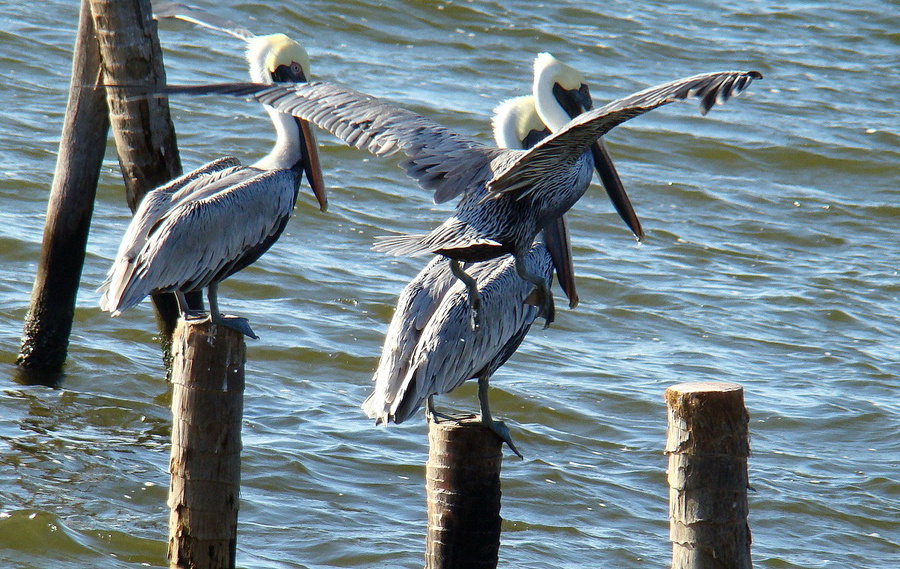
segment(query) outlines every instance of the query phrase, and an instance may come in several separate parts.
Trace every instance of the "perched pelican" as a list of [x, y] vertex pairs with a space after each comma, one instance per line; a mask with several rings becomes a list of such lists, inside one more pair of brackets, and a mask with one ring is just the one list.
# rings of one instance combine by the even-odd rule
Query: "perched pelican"
[[[407, 235], [382, 238], [375, 249], [395, 254], [415, 256], [433, 252], [453, 259], [454, 273], [468, 284], [470, 296], [478, 302], [471, 279], [466, 279], [458, 262], [477, 262], [512, 253], [517, 260], [516, 269], [521, 277], [535, 285], [541, 316], [552, 322], [555, 305], [543, 278], [528, 271], [523, 260], [538, 232], [573, 206], [588, 188], [595, 159], [588, 148], [616, 125], [663, 105], [696, 96], [700, 99], [701, 113], [739, 93], [762, 74], [758, 72], [727, 71], [701, 74], [662, 84], [588, 111], [567, 122], [543, 119], [553, 133], [529, 150], [495, 149], [456, 133], [424, 117], [347, 88], [327, 82], [272, 86], [240, 84], [208, 85], [192, 88], [167, 88], [167, 92], [215, 93], [245, 96], [313, 122], [348, 143], [382, 156], [401, 150], [409, 157], [401, 164], [425, 189], [433, 189], [435, 202], [440, 203], [462, 194], [454, 215], [427, 235]], [[538, 107], [551, 93], [539, 92], [535, 97]]]
[[[467, 269], [482, 300], [481, 308], [485, 324], [477, 327], [467, 325], [471, 318], [470, 304], [466, 299], [468, 292], [455, 279], [448, 258], [436, 257], [406, 286], [400, 296], [386, 336], [380, 362], [373, 379], [373, 392], [361, 406], [367, 415], [378, 423], [402, 423], [425, 402], [429, 418], [436, 419], [432, 396], [451, 391], [469, 379], [478, 377], [482, 422], [496, 433], [520, 456], [504, 423], [493, 420], [488, 403], [488, 379], [518, 348], [537, 316], [537, 309], [525, 303], [533, 287], [516, 275], [513, 258], [505, 256], [475, 264]], [[492, 121], [495, 140], [500, 148], [528, 148], [546, 136], [545, 127], [537, 113], [532, 95], [508, 100], [497, 107]], [[561, 218], [544, 229], [545, 244], [535, 244], [526, 258], [526, 263], [532, 271], [546, 279], [549, 288], [554, 267], [572, 306], [578, 303], [574, 288], [571, 254], [564, 222]], [[562, 279], [568, 279], [571, 289], [562, 284]], [[552, 232], [554, 236], [551, 244], [547, 238]]]
[[[148, 193], [138, 208], [120, 245], [116, 259], [101, 287], [100, 307], [115, 316], [137, 304], [149, 294], [175, 292], [183, 318], [193, 320], [202, 319], [206, 314], [188, 308], [184, 294], [206, 288], [209, 302], [209, 318], [214, 322], [230, 326], [256, 338], [245, 318], [223, 317], [218, 308], [217, 288], [220, 281], [253, 263], [278, 239], [290, 219], [304, 171], [322, 210], [328, 206], [315, 141], [307, 121], [265, 106], [278, 133], [272, 152], [251, 166], [242, 166], [236, 158], [221, 158]], [[306, 81], [309, 64], [308, 55], [300, 45], [282, 34], [248, 38], [247, 58], [253, 82], [261, 83]]]
[[380, 362], [374, 377], [374, 391], [361, 406], [367, 415], [379, 422], [403, 423], [425, 403], [429, 419], [434, 417], [433, 395], [450, 392], [470, 378], [477, 378], [482, 423], [492, 429], [520, 456], [504, 423], [493, 419], [488, 402], [488, 385], [490, 376], [508, 360], [520, 345], [538, 314], [538, 308], [527, 302], [535, 287], [518, 276], [515, 264], [521, 263], [549, 287], [552, 279], [553, 261], [544, 244], [536, 243], [520, 261], [508, 255], [467, 266], [467, 273], [474, 279], [481, 301], [480, 311], [483, 324], [477, 327], [471, 326], [472, 311], [466, 286], [455, 278], [448, 258], [434, 258], [407, 286], [401, 294], [387, 334]]

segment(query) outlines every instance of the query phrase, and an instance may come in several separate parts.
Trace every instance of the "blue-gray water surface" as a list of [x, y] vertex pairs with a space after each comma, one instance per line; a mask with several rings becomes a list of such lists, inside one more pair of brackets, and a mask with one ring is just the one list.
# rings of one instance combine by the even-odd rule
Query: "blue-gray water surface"
[[[624, 1], [599, 2], [381, 1], [264, 3], [196, 0], [196, 4], [261, 33], [285, 32], [309, 48], [313, 77], [337, 81], [414, 110], [487, 143], [491, 111], [500, 100], [528, 92], [535, 53], [546, 50], [585, 73], [596, 102], [607, 101], [663, 81], [720, 69], [757, 69], [766, 76], [741, 96], [701, 118], [694, 103], [669, 105], [617, 128], [606, 139], [648, 235], [637, 244], [596, 184], [569, 214], [581, 305], [569, 311], [558, 293], [559, 318], [548, 330], [535, 329], [493, 381], [493, 411], [510, 425], [525, 461], [507, 453], [503, 466], [503, 567], [663, 567], [669, 565], [664, 389], [683, 380], [735, 381], [744, 386], [752, 436], [750, 515], [755, 566], [771, 568], [889, 568], [900, 564], [900, 276], [900, 203], [897, 105], [900, 26], [896, 2]], [[397, 295], [427, 259], [394, 258], [370, 251], [375, 235], [426, 231], [450, 214], [452, 203], [438, 206], [397, 167], [398, 158], [378, 159], [319, 133], [331, 209], [320, 214], [304, 185], [289, 229], [268, 254], [220, 287], [224, 309], [249, 317], [260, 339], [248, 344], [238, 564], [242, 567], [422, 567], [425, 535], [424, 465], [428, 452], [424, 417], [377, 429], [360, 411]], [[115, 568], [166, 565], [170, 393], [148, 301], [115, 319], [99, 310], [97, 292], [130, 216], [112, 142], [102, 173], [62, 388], [17, 384], [15, 362], [35, 271], [67, 94], [78, 2], [53, 0], [43, 3], [5, 2], [0, 9], [0, 494], [0, 566], [9, 567]], [[177, 97], [171, 104], [185, 169], [227, 153], [252, 161], [266, 153], [274, 132], [260, 106], [241, 100]], [[242, 81], [247, 75], [240, 41], [184, 24], [163, 23], [160, 32], [170, 82]], [[476, 409], [475, 387], [469, 384], [439, 401], [444, 408]]]

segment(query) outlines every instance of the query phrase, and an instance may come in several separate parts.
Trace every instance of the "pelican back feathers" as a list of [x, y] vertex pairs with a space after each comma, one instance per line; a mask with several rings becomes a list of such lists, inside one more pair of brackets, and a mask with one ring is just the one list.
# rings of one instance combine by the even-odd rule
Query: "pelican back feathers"
[[[468, 266], [466, 270], [477, 282], [481, 300], [480, 317], [482, 325], [474, 329], [471, 325], [471, 310], [464, 284], [455, 281], [444, 296], [421, 332], [401, 381], [398, 376], [391, 384], [391, 407], [387, 413], [388, 419], [400, 423], [410, 417], [429, 396], [450, 392], [467, 380], [477, 377], [483, 373], [493, 373], [513, 354], [537, 317], [537, 308], [524, 302], [534, 287], [516, 275], [512, 256]], [[548, 286], [552, 277], [552, 261], [543, 245], [537, 243], [528, 254], [525, 261], [530, 271], [547, 279]], [[449, 272], [449, 264], [440, 264], [440, 269]]]
[[115, 310], [112, 304], [113, 295], [110, 290], [120, 290], [131, 276], [134, 266], [134, 260], [146, 242], [151, 230], [170, 209], [183, 201], [184, 197], [205, 186], [226, 177], [240, 167], [240, 161], [233, 157], [223, 157], [200, 167], [173, 180], [147, 193], [138, 206], [120, 243], [116, 258], [105, 279], [97, 291], [101, 293], [100, 306], [102, 310], [111, 312]]
[[406, 376], [411, 361], [411, 357], [421, 336], [422, 331], [433, 316], [447, 292], [456, 283], [456, 278], [449, 269], [449, 260], [436, 256], [404, 289], [401, 293], [384, 342], [384, 347], [377, 370], [373, 378], [375, 385], [373, 392], [363, 403], [362, 408], [367, 415], [378, 423], [387, 422], [395, 405], [395, 398], [402, 388], [401, 383]]
[[212, 282], [218, 282], [257, 259], [279, 236], [291, 214], [296, 199], [298, 184], [296, 175], [288, 170], [262, 172], [252, 168], [242, 168], [216, 184], [205, 186], [167, 210], [151, 227], [144, 242], [120, 276], [111, 279], [101, 306], [115, 316], [135, 305], [149, 294], [176, 291], [188, 292], [206, 287]]

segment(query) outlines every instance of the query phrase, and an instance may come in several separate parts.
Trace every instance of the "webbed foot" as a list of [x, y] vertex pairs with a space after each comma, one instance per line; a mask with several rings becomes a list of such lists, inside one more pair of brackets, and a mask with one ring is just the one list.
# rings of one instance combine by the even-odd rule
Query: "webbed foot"
[[511, 438], [510, 430], [503, 421], [498, 421], [492, 420], [488, 422], [482, 421], [484, 425], [491, 429], [502, 441], [506, 443], [509, 447], [520, 459], [524, 459], [523, 455], [518, 451]]
[[214, 322], [230, 328], [241, 333], [250, 338], [255, 339], [259, 338], [252, 330], [247, 319], [242, 317], [226, 315], [222, 314]]
[[189, 309], [182, 312], [182, 318], [187, 322], [194, 324], [198, 324], [210, 320], [210, 314], [204, 310]]

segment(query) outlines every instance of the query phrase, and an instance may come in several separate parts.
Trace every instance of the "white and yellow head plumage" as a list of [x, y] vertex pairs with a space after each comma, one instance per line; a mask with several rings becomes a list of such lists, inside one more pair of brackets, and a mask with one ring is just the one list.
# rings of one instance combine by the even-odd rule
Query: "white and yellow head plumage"
[[495, 141], [498, 147], [507, 148], [522, 149], [522, 142], [531, 131], [541, 131], [546, 128], [536, 111], [534, 98], [531, 94], [507, 100], [499, 104], [494, 110], [492, 122]]
[[577, 89], [585, 82], [584, 76], [576, 69], [560, 61], [549, 53], [544, 52], [535, 57], [534, 64], [534, 76], [536, 81], [539, 77], [546, 77], [559, 85], [566, 90]]
[[272, 83], [272, 73], [281, 65], [290, 65], [295, 62], [301, 66], [305, 74], [310, 74], [310, 59], [305, 49], [298, 43], [284, 34], [279, 33], [262, 36], [256, 36], [249, 40], [246, 55], [250, 68], [251, 79], [255, 82], [262, 83]]

